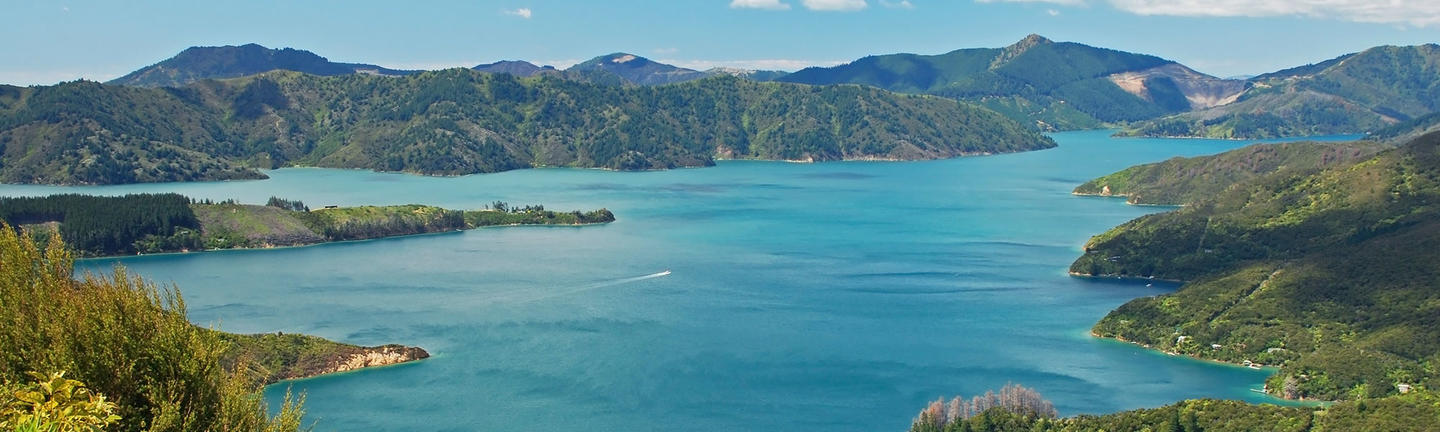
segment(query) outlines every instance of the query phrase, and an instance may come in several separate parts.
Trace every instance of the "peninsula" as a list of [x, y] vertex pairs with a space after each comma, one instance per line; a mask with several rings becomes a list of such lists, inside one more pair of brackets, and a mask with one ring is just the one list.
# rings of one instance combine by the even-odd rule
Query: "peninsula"
[[272, 197], [266, 205], [241, 204], [230, 200], [221, 202], [195, 201], [177, 194], [135, 194], [116, 197], [105, 197], [67, 194], [42, 197], [0, 198], [0, 220], [18, 227], [43, 245], [56, 233], [80, 256], [91, 257], [228, 249], [270, 248], [463, 230], [489, 226], [552, 225], [572, 226], [613, 222], [615, 218], [609, 210], [556, 212], [539, 205], [513, 206], [497, 201], [480, 210], [453, 210], [417, 204], [407, 205], [309, 208], [302, 202]]

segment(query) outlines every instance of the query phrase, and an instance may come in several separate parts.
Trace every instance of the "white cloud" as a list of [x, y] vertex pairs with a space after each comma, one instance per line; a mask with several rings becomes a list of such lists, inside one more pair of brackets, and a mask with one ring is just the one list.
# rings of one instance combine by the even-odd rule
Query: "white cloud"
[[504, 13], [508, 15], [518, 16], [524, 19], [532, 19], [532, 10], [528, 8], [519, 8], [512, 10], [505, 10]]
[[62, 82], [83, 79], [102, 82], [119, 77], [129, 72], [128, 67], [107, 67], [94, 70], [64, 69], [44, 70], [0, 69], [0, 84], [21, 86], [38, 85], [53, 85]]
[[405, 62], [383, 63], [380, 66], [393, 69], [404, 70], [439, 70], [455, 68], [467, 68], [490, 62], [477, 60], [456, 60], [452, 61], [421, 61]]
[[744, 8], [774, 10], [786, 10], [790, 9], [790, 5], [777, 0], [732, 0], [729, 7], [737, 9]]
[[825, 11], [855, 11], [865, 9], [868, 5], [866, 0], [802, 0], [803, 6], [810, 10]]
[[978, 3], [995, 3], [999, 2], [1014, 3], [1045, 3], [1068, 6], [1086, 6], [1086, 0], [974, 0]]
[[887, 0], [880, 0], [880, 4], [884, 7], [888, 8], [913, 9], [914, 5], [908, 0], [893, 1]]
[[719, 60], [693, 60], [664, 59], [655, 61], [697, 70], [705, 70], [717, 67], [762, 70], [794, 71], [813, 66], [833, 66], [845, 63], [844, 61], [832, 60], [786, 59]]
[[1061, 14], [1059, 10], [1053, 9], [1049, 9], [1045, 12], [1051, 16], [1057, 16]]
[[[1297, 16], [1333, 19], [1367, 23], [1404, 24], [1419, 27], [1440, 25], [1440, 1], [1432, 0], [1097, 0], [1106, 2], [1120, 10], [1140, 15], [1155, 15], [1201, 17], [1258, 17]], [[973, 0], [979, 3], [1045, 3], [1066, 6], [1087, 6], [1087, 0]]]
[[558, 69], [565, 69], [575, 65], [586, 60], [584, 59], [569, 58], [567, 59], [557, 59], [537, 61], [532, 61], [530, 62], [539, 65], [549, 65]]
[[1432, 0], [1179, 0], [1108, 0], [1112, 5], [1118, 9], [1141, 15], [1162, 15], [1216, 17], [1238, 17], [1299, 16], [1337, 19], [1361, 22], [1399, 24], [1409, 24], [1417, 27], [1440, 24], [1440, 2]]

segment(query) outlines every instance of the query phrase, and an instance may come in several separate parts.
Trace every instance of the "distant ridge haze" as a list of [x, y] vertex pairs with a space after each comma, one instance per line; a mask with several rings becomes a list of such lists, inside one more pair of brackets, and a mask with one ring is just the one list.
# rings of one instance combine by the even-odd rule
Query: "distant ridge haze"
[[[1264, 138], [1277, 136], [1368, 132], [1434, 112], [1434, 100], [1440, 100], [1440, 50], [1433, 44], [1406, 47], [1384, 46], [1243, 79], [1214, 77], [1169, 59], [1069, 42], [1057, 42], [1034, 33], [1002, 48], [963, 48], [933, 55], [903, 53], [868, 56], [832, 67], [808, 67], [793, 73], [721, 67], [698, 70], [655, 61], [633, 53], [618, 52], [589, 59], [562, 69], [514, 59], [472, 66], [473, 70], [527, 77], [544, 74], [563, 79], [602, 85], [667, 85], [725, 74], [757, 81], [779, 81], [812, 85], [861, 84], [896, 92], [928, 94], [975, 103], [1042, 130], [1066, 130], [1129, 126], [1128, 134], [1158, 136], [1198, 136], [1222, 138]], [[192, 47], [173, 57], [109, 82], [115, 84], [148, 87], [179, 86], [196, 80], [234, 78], [279, 69], [318, 75], [368, 74], [398, 76], [418, 72], [368, 64], [333, 62], [312, 52], [295, 49], [270, 49], [254, 43], [240, 46]]]

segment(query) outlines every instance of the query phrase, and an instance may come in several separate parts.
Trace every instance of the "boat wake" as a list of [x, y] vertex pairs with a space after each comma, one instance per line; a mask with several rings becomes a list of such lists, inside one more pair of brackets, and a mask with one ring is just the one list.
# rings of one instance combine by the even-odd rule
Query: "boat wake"
[[669, 270], [665, 270], [660, 272], [646, 275], [605, 281], [603, 281], [575, 288], [559, 290], [536, 297], [520, 301], [519, 303], [527, 303], [559, 297], [572, 295], [597, 289], [616, 286], [631, 283], [668, 276], [673, 273]]

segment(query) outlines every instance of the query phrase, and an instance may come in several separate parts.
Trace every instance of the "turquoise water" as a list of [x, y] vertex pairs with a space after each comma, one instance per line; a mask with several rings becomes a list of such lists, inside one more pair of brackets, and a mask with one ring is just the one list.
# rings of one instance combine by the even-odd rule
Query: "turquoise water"
[[290, 386], [308, 394], [307, 409], [320, 430], [812, 430], [901, 431], [926, 402], [942, 395], [973, 394], [1014, 382], [1037, 388], [1066, 415], [1158, 406], [1194, 396], [1255, 400], [1264, 372], [1172, 357], [1088, 336], [1088, 327], [1129, 298], [1163, 293], [1174, 287], [1070, 278], [1064, 272], [1088, 236], [1160, 208], [1125, 206], [1121, 200], [1070, 196], [1074, 185], [1133, 164], [1224, 151], [1245, 142], [1199, 140], [1113, 139], [1100, 131], [1055, 134], [1060, 147], [1046, 151], [940, 161], [827, 163], [723, 162], [712, 168], [632, 173], [566, 169], [542, 169], [449, 178], [324, 169], [282, 169], [263, 181], [64, 188], [0, 185], [0, 195], [70, 192], [110, 194], [173, 191], [196, 197], [258, 203], [273, 195], [302, 200], [310, 206], [419, 203], [474, 209], [495, 200], [565, 209], [610, 208], [620, 220], [607, 226], [502, 228], [298, 248], [85, 260], [82, 269], [104, 271], [118, 261], [140, 275], [182, 288], [193, 321], [235, 332], [304, 332], [355, 344], [401, 343], [422, 346], [435, 355], [427, 361], [275, 385], [266, 394], [273, 402]]

